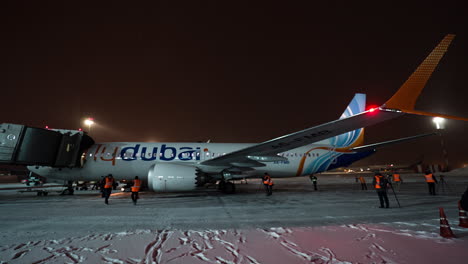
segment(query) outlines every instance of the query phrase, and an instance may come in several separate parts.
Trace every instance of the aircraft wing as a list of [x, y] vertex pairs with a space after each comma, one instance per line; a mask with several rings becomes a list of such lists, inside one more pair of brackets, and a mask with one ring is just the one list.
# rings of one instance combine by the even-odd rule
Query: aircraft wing
[[216, 166], [226, 166], [255, 167], [264, 166], [261, 162], [267, 162], [286, 159], [276, 154], [323, 140], [332, 137], [351, 131], [376, 124], [386, 120], [398, 117], [405, 113], [397, 110], [381, 108], [376, 108], [368, 110], [344, 119], [340, 119], [313, 127], [304, 130], [280, 137], [243, 149], [229, 153], [225, 155], [201, 162], [201, 165]]

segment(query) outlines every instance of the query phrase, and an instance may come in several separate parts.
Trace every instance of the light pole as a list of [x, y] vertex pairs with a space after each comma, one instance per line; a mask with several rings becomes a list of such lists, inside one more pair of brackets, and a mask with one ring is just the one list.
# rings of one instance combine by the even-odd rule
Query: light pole
[[91, 131], [91, 127], [94, 123], [94, 119], [90, 117], [84, 120], [84, 124], [88, 126], [88, 133], [92, 132]]
[[443, 138], [442, 131], [445, 127], [445, 119], [440, 117], [434, 117], [432, 121], [436, 125], [436, 129], [441, 131], [439, 133], [441, 144], [443, 158], [445, 162], [445, 168], [442, 170], [444, 171], [448, 171], [449, 169], [449, 165], [448, 156], [444, 143]]

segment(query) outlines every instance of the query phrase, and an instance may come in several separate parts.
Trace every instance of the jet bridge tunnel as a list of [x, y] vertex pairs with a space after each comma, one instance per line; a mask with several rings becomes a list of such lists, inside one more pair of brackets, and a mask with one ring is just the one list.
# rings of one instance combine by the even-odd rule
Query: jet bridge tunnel
[[81, 131], [75, 130], [47, 129], [24, 126], [23, 125], [4, 123], [0, 125], [0, 164], [25, 165], [33, 165], [57, 167], [81, 167], [81, 156], [85, 150], [94, 144], [94, 140], [85, 133]]

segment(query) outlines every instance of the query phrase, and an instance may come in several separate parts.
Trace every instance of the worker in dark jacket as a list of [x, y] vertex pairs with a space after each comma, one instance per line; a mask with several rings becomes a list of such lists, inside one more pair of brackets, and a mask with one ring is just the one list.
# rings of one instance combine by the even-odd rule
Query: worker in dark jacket
[[393, 172], [392, 179], [393, 183], [395, 184], [398, 191], [400, 191], [400, 186], [403, 181], [399, 173]]
[[317, 187], [317, 178], [316, 176], [311, 174], [310, 176], [309, 176], [314, 186], [314, 190], [316, 191], [318, 190]]
[[272, 195], [272, 190], [273, 182], [269, 174], [265, 172], [263, 177], [262, 179], [265, 189], [267, 197], [268, 196]]
[[105, 204], [108, 204], [108, 200], [111, 194], [114, 183], [114, 179], [112, 175], [113, 174], [108, 174], [110, 175], [106, 176], [105, 181], [104, 188]]
[[460, 202], [460, 206], [466, 211], [468, 211], [468, 188], [467, 188], [461, 198]]
[[135, 206], [139, 197], [139, 191], [141, 187], [141, 180], [137, 177], [139, 176], [135, 176], [135, 178], [133, 182], [133, 186], [131, 188], [132, 193], [131, 196], [132, 200], [134, 204]]
[[387, 188], [389, 184], [387, 179], [381, 173], [377, 172], [374, 176], [373, 184], [377, 192], [379, 199], [380, 203], [380, 207], [378, 208], [384, 208], [384, 201], [385, 203], [385, 208], [389, 208], [389, 200], [387, 194]]
[[435, 185], [437, 182], [436, 178], [434, 176], [431, 172], [432, 171], [427, 170], [424, 176], [426, 181], [428, 185], [429, 193], [431, 195], [436, 195], [435, 189]]

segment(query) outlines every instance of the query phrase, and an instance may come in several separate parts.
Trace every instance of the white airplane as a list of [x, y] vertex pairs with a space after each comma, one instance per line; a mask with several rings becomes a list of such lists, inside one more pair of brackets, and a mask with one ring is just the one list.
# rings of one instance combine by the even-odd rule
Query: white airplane
[[[182, 191], [190, 191], [209, 183], [219, 182], [219, 188], [228, 193], [234, 192], [235, 187], [231, 180], [262, 176], [266, 171], [273, 177], [290, 177], [308, 175], [346, 166], [375, 152], [376, 148], [390, 144], [404, 141], [427, 135], [422, 135], [363, 146], [364, 127], [372, 125], [407, 114], [434, 116], [468, 121], [468, 119], [419, 111], [414, 109], [417, 98], [454, 37], [448, 34], [428, 56], [393, 96], [382, 106], [366, 110], [364, 94], [356, 94], [339, 119], [257, 144], [211, 143], [158, 143], [124, 142], [94, 144], [85, 150], [80, 146], [81, 162], [78, 166], [29, 166], [28, 169], [49, 179], [57, 179], [71, 181], [89, 181], [99, 179], [104, 175], [112, 174], [116, 180], [130, 180], [137, 176], [146, 180], [150, 189], [157, 192]], [[83, 132], [64, 130], [58, 132], [71, 134]]]

